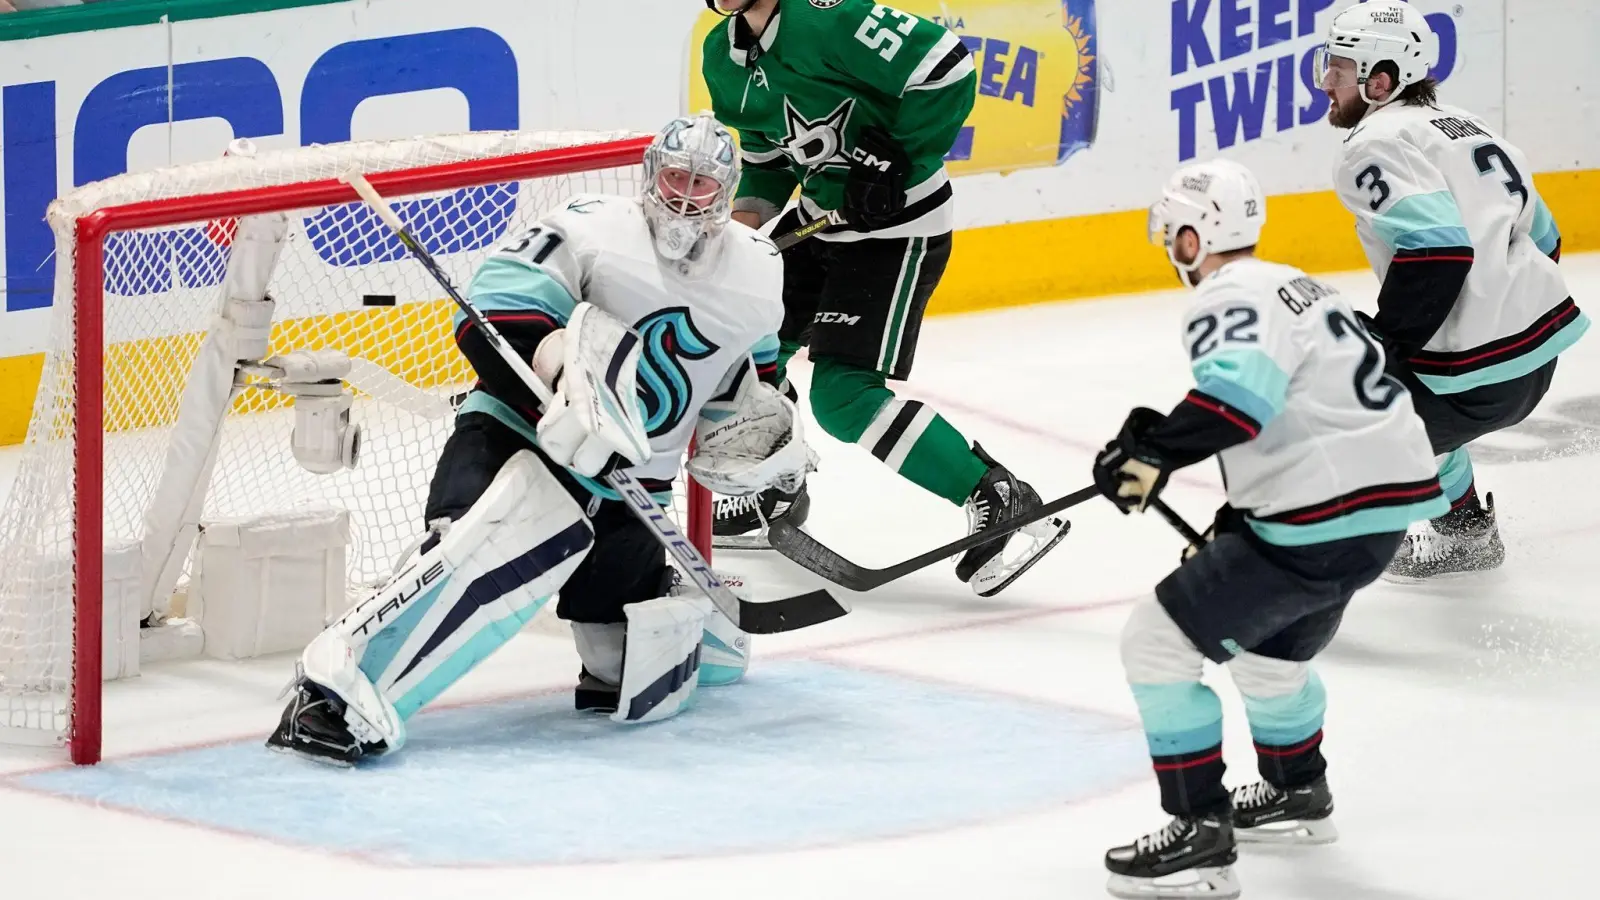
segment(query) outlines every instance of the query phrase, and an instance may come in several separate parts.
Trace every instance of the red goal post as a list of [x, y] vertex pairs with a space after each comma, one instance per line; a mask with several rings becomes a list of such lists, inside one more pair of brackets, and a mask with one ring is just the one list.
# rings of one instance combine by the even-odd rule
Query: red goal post
[[[349, 506], [355, 536], [346, 584], [352, 598], [373, 587], [397, 541], [415, 537], [426, 480], [449, 422], [440, 415], [447, 396], [469, 387], [471, 373], [451, 344], [443, 295], [414, 261], [401, 258], [339, 173], [362, 170], [463, 287], [473, 268], [504, 235], [576, 192], [636, 192], [646, 136], [509, 133], [331, 145], [250, 155], [118, 178], [80, 188], [51, 206], [59, 259], [52, 336], [21, 466], [0, 522], [0, 565], [28, 573], [0, 591], [0, 656], [0, 722], [0, 738], [33, 743], [68, 742], [73, 763], [94, 764], [101, 755], [101, 700], [106, 634], [118, 634], [135, 595], [161, 614], [168, 585], [181, 594], [194, 534], [203, 516], [267, 513], [333, 501]], [[242, 218], [282, 213], [291, 225], [270, 273], [272, 350], [336, 347], [399, 392], [397, 412], [383, 391], [355, 384], [368, 454], [380, 458], [336, 475], [308, 476], [281, 463], [290, 455], [282, 399], [259, 398], [234, 374], [208, 455], [196, 457], [199, 500], [164, 503], [185, 416], [213, 320], [235, 275], [233, 237]], [[692, 483], [679, 503], [694, 544], [710, 556], [710, 497]], [[152, 510], [173, 507], [175, 546], [153, 541]], [[109, 578], [129, 586], [114, 605], [105, 595]], [[62, 626], [70, 593], [70, 635]], [[120, 623], [105, 621], [109, 604]]]

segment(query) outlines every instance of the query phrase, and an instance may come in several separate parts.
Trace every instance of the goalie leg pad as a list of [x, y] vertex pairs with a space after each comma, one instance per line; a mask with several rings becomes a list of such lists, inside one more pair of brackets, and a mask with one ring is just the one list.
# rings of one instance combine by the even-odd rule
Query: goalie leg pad
[[[737, 627], [731, 620], [714, 608], [705, 624], [702, 647], [699, 682], [701, 686], [721, 686], [734, 683], [742, 679], [748, 668], [751, 650], [751, 636]], [[715, 569], [716, 576], [742, 601], [751, 602], [753, 598], [741, 576]], [[676, 569], [673, 569], [669, 595], [675, 597], [699, 597], [696, 587], [682, 582]]]
[[749, 665], [750, 645], [751, 638], [724, 615], [713, 609], [707, 620], [703, 637], [699, 682], [702, 686], [721, 686], [734, 683], [742, 679]]
[[629, 605], [625, 610], [628, 620], [621, 688], [618, 706], [611, 719], [620, 723], [642, 723], [670, 718], [688, 706], [698, 684], [702, 635], [713, 606], [703, 598], [664, 597]]
[[531, 451], [519, 451], [506, 462], [484, 493], [463, 516], [426, 542], [386, 588], [347, 613], [306, 650], [306, 677], [338, 694], [358, 715], [383, 723], [391, 708], [400, 721], [408, 718], [516, 634], [573, 572], [592, 546], [593, 530], [574, 499]]

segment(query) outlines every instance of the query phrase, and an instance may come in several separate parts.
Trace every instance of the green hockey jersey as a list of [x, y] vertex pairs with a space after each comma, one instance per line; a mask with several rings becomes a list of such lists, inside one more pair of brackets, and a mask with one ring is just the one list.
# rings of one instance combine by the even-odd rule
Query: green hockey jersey
[[894, 223], [867, 234], [847, 225], [832, 227], [818, 236], [825, 240], [856, 240], [866, 237], [932, 236], [950, 231], [954, 226], [951, 191], [944, 162], [974, 104], [976, 76], [970, 53], [957, 36], [935, 22], [866, 0], [781, 0], [758, 41], [740, 16], [721, 22], [705, 39], [702, 68], [717, 119], [739, 133], [744, 172], [737, 194], [736, 209], [783, 208], [799, 186], [802, 210], [812, 219], [840, 208], [855, 136], [867, 125], [881, 126], [902, 146], [911, 160], [905, 211]]

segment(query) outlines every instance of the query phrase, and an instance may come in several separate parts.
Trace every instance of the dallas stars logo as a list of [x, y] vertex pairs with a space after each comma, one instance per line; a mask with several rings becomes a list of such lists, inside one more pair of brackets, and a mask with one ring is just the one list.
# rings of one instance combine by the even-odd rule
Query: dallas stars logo
[[787, 134], [777, 148], [801, 166], [808, 168], [836, 166], [846, 167], [850, 164], [844, 153], [843, 136], [854, 106], [855, 98], [846, 98], [830, 113], [818, 120], [809, 119], [794, 108], [789, 99], [785, 96], [784, 107]]

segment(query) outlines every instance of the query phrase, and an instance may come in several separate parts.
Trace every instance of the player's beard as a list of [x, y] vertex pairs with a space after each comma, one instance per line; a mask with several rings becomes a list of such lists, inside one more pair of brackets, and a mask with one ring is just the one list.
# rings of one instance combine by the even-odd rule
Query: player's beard
[[1332, 126], [1348, 130], [1357, 126], [1368, 111], [1370, 105], [1357, 94], [1351, 98], [1348, 103], [1342, 104], [1330, 94], [1330, 109], [1327, 118]]

